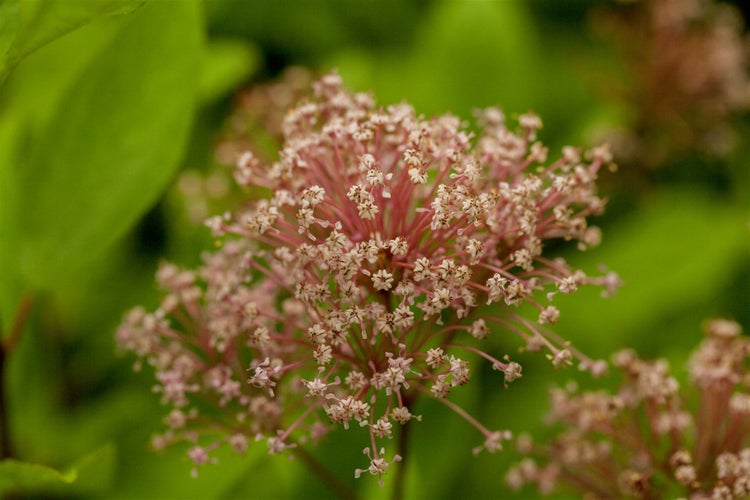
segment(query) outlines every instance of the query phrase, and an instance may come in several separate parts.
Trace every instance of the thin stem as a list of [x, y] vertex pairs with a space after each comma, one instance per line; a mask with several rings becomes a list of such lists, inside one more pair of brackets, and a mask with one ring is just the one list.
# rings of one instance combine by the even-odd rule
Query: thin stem
[[6, 403], [5, 384], [5, 371], [6, 352], [3, 346], [0, 350], [0, 459], [4, 459], [11, 458], [13, 454], [10, 442], [10, 434], [8, 422], [8, 415]]
[[10, 437], [10, 429], [8, 417], [5, 374], [6, 376], [6, 363], [8, 357], [19, 341], [31, 312], [34, 300], [33, 295], [27, 293], [21, 299], [19, 305], [7, 336], [0, 334], [0, 367], [0, 459], [5, 459], [13, 457], [13, 452]]
[[327, 486], [337, 497], [342, 499], [353, 500], [358, 498], [356, 492], [338, 478], [316, 458], [302, 447], [297, 446], [289, 450], [303, 462], [305, 466]]
[[409, 436], [410, 422], [406, 421], [401, 427], [399, 434], [397, 446], [397, 453], [402, 459], [396, 468], [391, 498], [394, 500], [403, 500], [405, 488], [405, 476], [406, 462], [404, 459], [407, 454]]
[[21, 334], [22, 334], [29, 316], [31, 312], [34, 301], [34, 297], [31, 293], [27, 293], [22, 296], [8, 334], [7, 336], [1, 334], [2, 342], [1, 347], [6, 354], [11, 352], [20, 339]]

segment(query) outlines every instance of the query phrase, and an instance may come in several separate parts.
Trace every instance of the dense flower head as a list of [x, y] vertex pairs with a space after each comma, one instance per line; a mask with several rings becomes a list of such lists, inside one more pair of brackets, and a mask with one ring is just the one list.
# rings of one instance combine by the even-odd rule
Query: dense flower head
[[[481, 114], [482, 131], [476, 138], [458, 118], [448, 115], [426, 120], [406, 104], [378, 108], [370, 95], [346, 92], [337, 74], [328, 74], [314, 85], [313, 97], [287, 112], [283, 125], [284, 142], [277, 161], [266, 166], [248, 151], [239, 156], [234, 173], [238, 184], [264, 190], [262, 198], [249, 200], [240, 209], [206, 221], [220, 243], [195, 272], [164, 263], [156, 278], [167, 293], [158, 311], [131, 310], [117, 333], [119, 344], [154, 365], [158, 382], [155, 389], [173, 409], [166, 421], [168, 430], [156, 440], [159, 445], [187, 439], [206, 452], [224, 441], [242, 453], [252, 439], [265, 440], [271, 453], [278, 453], [309, 440], [317, 440], [334, 425], [367, 427], [370, 437], [365, 453], [370, 464], [355, 471], [381, 476], [399, 456], [386, 458], [384, 445], [405, 423], [422, 418], [412, 413], [414, 400], [421, 395], [437, 399], [463, 417], [482, 434], [485, 442], [474, 450], [499, 451], [510, 433], [490, 430], [449, 399], [450, 392], [471, 380], [471, 362], [481, 356], [504, 375], [505, 384], [522, 376], [522, 367], [507, 355], [493, 356], [480, 347], [494, 331], [514, 332], [528, 351], [545, 350], [555, 367], [573, 364], [601, 375], [607, 364], [587, 358], [542, 326], [557, 321], [560, 313], [551, 303], [557, 293], [570, 294], [582, 285], [600, 285], [608, 295], [620, 284], [615, 273], [592, 277], [543, 251], [550, 239], [571, 240], [582, 250], [599, 242], [600, 233], [586, 218], [602, 211], [605, 202], [596, 195], [595, 182], [599, 168], [611, 160], [605, 147], [585, 153], [571, 147], [564, 148], [559, 159], [548, 161], [548, 150], [535, 138], [542, 121], [532, 113], [521, 115], [513, 130], [498, 109], [488, 109]], [[538, 310], [537, 321], [523, 318], [515, 308], [525, 302]], [[205, 453], [190, 452], [197, 466], [209, 461]]]
[[526, 483], [534, 483], [546, 494], [563, 485], [596, 498], [634, 497], [639, 498], [744, 499], [750, 497], [750, 338], [742, 336], [740, 325], [733, 321], [718, 319], [705, 323], [707, 337], [695, 351], [688, 365], [691, 383], [682, 389], [664, 360], [646, 361], [639, 359], [632, 350], [621, 351], [614, 356], [613, 363], [623, 373], [623, 383], [617, 392], [589, 391], [579, 393], [565, 389], [554, 389], [551, 394], [551, 421], [562, 425], [563, 430], [545, 446], [535, 445], [527, 435], [518, 439], [519, 451], [528, 456], [506, 475], [510, 486], [519, 487]]

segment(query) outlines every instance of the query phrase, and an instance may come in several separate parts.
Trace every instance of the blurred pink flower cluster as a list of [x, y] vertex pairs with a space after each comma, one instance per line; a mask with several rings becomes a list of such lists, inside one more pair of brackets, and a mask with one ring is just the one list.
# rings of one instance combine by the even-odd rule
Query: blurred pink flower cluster
[[595, 498], [633, 497], [638, 498], [743, 499], [750, 497], [750, 338], [741, 335], [740, 325], [732, 321], [720, 319], [707, 322], [705, 330], [707, 337], [694, 353], [688, 365], [691, 384], [681, 389], [665, 360], [643, 361], [630, 349], [614, 355], [613, 362], [624, 377], [618, 392], [590, 391], [579, 393], [561, 389], [552, 390], [551, 422], [563, 424], [563, 431], [545, 445], [535, 445], [528, 436], [518, 437], [519, 450], [528, 456], [508, 473], [507, 482], [518, 489], [525, 483], [535, 483], [542, 492], [549, 493], [560, 485]]
[[732, 123], [733, 117], [750, 109], [750, 38], [744, 32], [742, 14], [728, 3], [705, 0], [641, 0], [617, 6], [597, 9], [592, 19], [595, 28], [614, 44], [624, 65], [625, 74], [607, 83], [607, 93], [614, 94], [625, 107], [627, 126], [608, 136], [618, 161], [635, 168], [659, 167], [685, 153], [699, 152], [721, 157], [731, 152], [739, 140]]

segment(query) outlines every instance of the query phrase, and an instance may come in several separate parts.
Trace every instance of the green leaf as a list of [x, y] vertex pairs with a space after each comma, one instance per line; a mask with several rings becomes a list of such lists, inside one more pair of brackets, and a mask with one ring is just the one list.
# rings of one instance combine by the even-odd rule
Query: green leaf
[[0, 495], [11, 493], [90, 493], [94, 491], [101, 491], [111, 480], [114, 469], [114, 458], [115, 454], [113, 445], [108, 445], [78, 460], [72, 467], [62, 471], [40, 464], [28, 463], [12, 459], [0, 461]]
[[0, 122], [2, 129], [0, 136], [0, 334], [5, 335], [10, 329], [17, 306], [17, 302], [23, 292], [23, 286], [19, 274], [13, 265], [14, 248], [11, 242], [17, 232], [16, 222], [12, 214], [11, 208], [19, 205], [19, 194], [16, 190], [11, 188], [13, 172], [7, 166], [12, 165], [20, 156], [18, 149], [15, 144], [7, 139], [14, 136], [20, 127], [14, 122], [4, 123]]
[[234, 89], [255, 72], [259, 67], [261, 56], [258, 48], [244, 41], [229, 39], [212, 40], [208, 45], [199, 84], [200, 99], [203, 104], [207, 104], [222, 97]]
[[423, 113], [442, 113], [449, 111], [462, 116], [469, 116], [473, 108], [499, 104], [512, 112], [523, 111], [538, 104], [539, 96], [549, 91], [546, 87], [542, 93], [533, 92], [542, 84], [537, 74], [542, 66], [537, 38], [533, 30], [528, 9], [520, 2], [463, 2], [441, 1], [432, 5], [424, 20], [415, 27], [416, 32], [412, 46], [405, 52], [400, 48], [387, 52], [376, 52], [371, 50], [347, 49], [333, 59], [331, 66], [338, 67], [347, 84], [362, 90], [373, 90], [379, 101], [384, 104], [406, 100]]
[[[190, 474], [193, 464], [187, 456], [187, 446], [176, 445], [158, 453], [148, 449], [144, 444], [146, 437], [137, 429], [132, 435], [130, 442], [123, 444], [129, 448], [123, 455], [118, 473], [118, 482], [106, 498], [117, 499], [154, 498], [186, 499], [201, 498], [286, 498], [278, 492], [288, 491], [288, 487], [279, 479], [275, 472], [266, 467], [275, 461], [281, 462], [280, 467], [288, 466], [289, 460], [284, 457], [270, 457], [263, 443], [255, 443], [244, 456], [236, 453], [227, 445], [222, 445], [211, 453], [212, 458], [218, 459], [216, 464], [207, 464], [201, 467], [197, 477], [192, 478]], [[225, 496], [221, 493], [244, 480], [252, 482], [252, 491]]]
[[[615, 350], [627, 345], [642, 351], [644, 355], [660, 355], [665, 348], [683, 338], [665, 339], [663, 326], [686, 314], [714, 315], [726, 313], [714, 299], [728, 286], [740, 266], [748, 261], [750, 238], [745, 213], [723, 200], [713, 199], [699, 190], [652, 193], [646, 203], [630, 216], [606, 230], [601, 248], [576, 256], [572, 263], [593, 274], [591, 264], [602, 263], [619, 274], [624, 284], [612, 298], [602, 298], [595, 287], [586, 287], [569, 296], [559, 296], [554, 299], [563, 314], [554, 330], [590, 356], [607, 357]], [[697, 335], [698, 329], [696, 325], [680, 336]]]
[[91, 23], [39, 49], [20, 64], [0, 89], [0, 195], [0, 314], [2, 321], [2, 331], [6, 332], [15, 313], [15, 302], [24, 290], [25, 286], [12, 259], [18, 251], [18, 220], [13, 214], [15, 209], [22, 206], [17, 172], [24, 168], [28, 158], [59, 108], [60, 102], [81, 77], [82, 71], [91, 64], [95, 57], [108, 47], [128, 18], [123, 16], [110, 18], [102, 22]]
[[86, 493], [103, 492], [109, 489], [114, 479], [117, 459], [116, 447], [112, 444], [108, 444], [95, 451], [86, 455], [80, 459], [73, 465], [72, 470], [77, 472], [77, 481], [70, 487], [62, 488], [65, 493]]
[[[129, 21], [128, 16], [106, 18], [100, 22], [91, 23], [46, 45], [24, 59], [14, 70], [0, 90], [0, 117], [3, 128], [9, 121], [19, 122], [33, 134], [39, 134], [58, 109], [60, 100], [69, 92], [74, 83], [79, 80], [84, 69], [89, 66], [94, 58], [109, 46], [121, 27]], [[13, 135], [4, 133], [1, 139], [5, 141], [18, 141]]]
[[73, 469], [63, 472], [54, 469], [43, 465], [27, 463], [14, 460], [5, 460], [0, 463], [0, 492], [16, 491], [43, 490], [52, 487], [58, 487], [62, 484], [72, 484], [77, 478], [77, 470]]
[[125, 232], [141, 214], [151, 206], [174, 174], [186, 142], [194, 110], [201, 45], [201, 21], [197, 3], [190, 1], [149, 4], [134, 15], [107, 47], [90, 64], [60, 103], [58, 112], [33, 148], [27, 164], [15, 164], [9, 177], [17, 192], [14, 197], [18, 202], [5, 217], [15, 220], [18, 230], [18, 247], [8, 255], [19, 257], [18, 266], [28, 283], [38, 288], [53, 285], [63, 276], [81, 267]]
[[23, 58], [45, 44], [99, 17], [131, 13], [143, 4], [145, 0], [4, 0], [0, 6], [0, 85], [12, 68]]

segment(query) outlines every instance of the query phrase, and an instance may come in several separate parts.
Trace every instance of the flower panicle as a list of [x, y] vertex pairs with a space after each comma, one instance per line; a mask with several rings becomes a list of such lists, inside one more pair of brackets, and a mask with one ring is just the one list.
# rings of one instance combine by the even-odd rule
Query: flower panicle
[[[265, 196], [247, 202], [237, 210], [206, 221], [220, 244], [194, 272], [164, 263], [156, 277], [167, 293], [155, 314], [138, 308], [129, 313], [118, 331], [118, 343], [155, 368], [161, 400], [183, 416], [168, 421], [161, 443], [207, 438], [194, 429], [211, 427], [225, 437], [202, 447], [207, 450], [223, 441], [243, 453], [252, 437], [265, 440], [272, 454], [321, 437], [333, 426], [361, 426], [369, 429], [370, 474], [383, 475], [388, 468], [381, 447], [405, 423], [422, 418], [412, 413], [414, 400], [423, 395], [443, 401], [484, 436], [484, 449], [496, 452], [507, 433], [488, 429], [447, 398], [452, 391], [471, 382], [471, 359], [482, 357], [503, 374], [506, 384], [522, 376], [522, 366], [506, 355], [494, 356], [481, 347], [486, 336], [501, 330], [516, 333], [527, 351], [547, 350], [555, 367], [578, 362], [582, 369], [602, 374], [605, 363], [588, 359], [546, 328], [561, 315], [552, 302], [557, 293], [569, 294], [586, 285], [600, 286], [609, 294], [620, 284], [614, 273], [592, 277], [543, 251], [548, 240], [569, 240], [582, 249], [598, 244], [601, 233], [587, 219], [603, 210], [605, 201], [596, 194], [597, 171], [612, 159], [605, 147], [586, 152], [567, 147], [558, 160], [548, 161], [548, 150], [535, 138], [542, 121], [530, 112], [520, 116], [512, 129], [497, 108], [481, 113], [482, 131], [475, 137], [458, 118], [448, 115], [426, 120], [406, 104], [377, 107], [371, 95], [347, 92], [335, 72], [316, 82], [311, 97], [290, 110], [283, 121], [283, 143], [278, 160], [267, 166], [249, 151], [238, 156], [234, 177], [245, 186], [264, 188]], [[515, 308], [528, 303], [540, 312], [536, 321], [523, 318]], [[209, 416], [196, 408], [207, 405], [217, 410]]]

